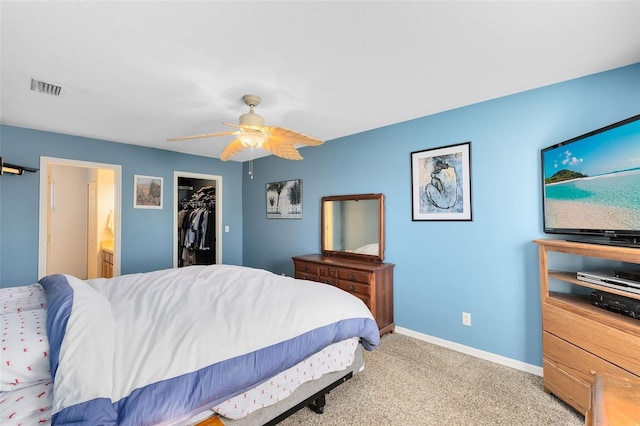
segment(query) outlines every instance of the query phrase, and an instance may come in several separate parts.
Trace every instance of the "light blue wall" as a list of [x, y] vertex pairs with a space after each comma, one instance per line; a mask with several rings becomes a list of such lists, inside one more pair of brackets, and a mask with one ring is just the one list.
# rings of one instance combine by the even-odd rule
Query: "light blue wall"
[[[320, 197], [327, 195], [380, 192], [386, 196], [386, 261], [395, 263], [394, 289], [396, 325], [534, 365], [541, 365], [541, 342], [537, 247], [531, 241], [542, 236], [540, 166], [539, 152], [542, 148], [640, 113], [640, 64], [618, 69], [330, 141], [319, 147], [300, 149], [304, 160], [297, 162], [268, 157], [255, 161], [253, 181], [247, 177], [248, 163], [244, 165], [243, 200], [244, 264], [291, 275], [293, 271], [291, 256], [320, 252]], [[471, 141], [473, 222], [412, 222], [411, 206], [410, 152]], [[302, 178], [303, 216], [302, 220], [266, 219], [266, 183]], [[472, 313], [472, 327], [461, 326], [462, 311]]]
[[[242, 164], [237, 162], [223, 162], [217, 159], [181, 154], [174, 152], [9, 126], [0, 126], [0, 154], [6, 162], [38, 168], [42, 156], [122, 165], [122, 187], [121, 274], [168, 268], [173, 266], [173, 172], [177, 171], [218, 175], [222, 176], [223, 198], [222, 221], [234, 231], [222, 234], [222, 262], [230, 264], [242, 264]], [[6, 287], [33, 283], [37, 280], [39, 184], [39, 173], [26, 173], [22, 176], [8, 175], [0, 176], [0, 286]], [[163, 210], [133, 209], [133, 182], [135, 174], [163, 177]]]

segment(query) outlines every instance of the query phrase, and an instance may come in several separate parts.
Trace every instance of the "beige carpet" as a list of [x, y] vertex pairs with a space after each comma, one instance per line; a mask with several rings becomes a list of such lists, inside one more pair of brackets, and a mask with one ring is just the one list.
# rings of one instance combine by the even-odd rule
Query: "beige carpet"
[[306, 407], [281, 423], [281, 425], [320, 425], [324, 426], [341, 425], [492, 425], [529, 425], [533, 426], [550, 425], [584, 425], [584, 417], [553, 396], [544, 392], [541, 377], [499, 365], [406, 336], [396, 333], [384, 335], [379, 346], [374, 352], [365, 352], [365, 371], [333, 390], [328, 396], [324, 414], [318, 415]]

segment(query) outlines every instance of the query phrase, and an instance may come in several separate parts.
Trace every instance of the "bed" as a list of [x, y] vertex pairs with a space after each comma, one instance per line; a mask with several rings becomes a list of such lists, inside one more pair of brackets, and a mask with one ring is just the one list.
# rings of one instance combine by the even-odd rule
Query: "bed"
[[322, 413], [326, 393], [362, 369], [362, 349], [373, 350], [379, 342], [379, 331], [370, 311], [359, 299], [333, 286], [277, 275], [264, 270], [230, 265], [208, 265], [164, 270], [105, 279], [81, 280], [69, 275], [50, 275], [31, 285], [0, 290], [2, 337], [2, 365], [0, 406], [1, 424], [108, 425], [192, 425], [196, 424], [235, 425], [273, 424], [307, 404]]

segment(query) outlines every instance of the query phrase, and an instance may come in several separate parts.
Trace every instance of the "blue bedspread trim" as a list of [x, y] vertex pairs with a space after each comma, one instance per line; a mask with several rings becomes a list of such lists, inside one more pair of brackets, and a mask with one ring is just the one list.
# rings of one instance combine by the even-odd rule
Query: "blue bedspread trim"
[[70, 316], [74, 298], [73, 290], [69, 284], [65, 275], [59, 274], [54, 274], [42, 278], [39, 282], [45, 290], [47, 301], [47, 321], [46, 328], [50, 347], [49, 354], [50, 371], [53, 379], [55, 377], [59, 363], [60, 351], [65, 334], [68, 321]]

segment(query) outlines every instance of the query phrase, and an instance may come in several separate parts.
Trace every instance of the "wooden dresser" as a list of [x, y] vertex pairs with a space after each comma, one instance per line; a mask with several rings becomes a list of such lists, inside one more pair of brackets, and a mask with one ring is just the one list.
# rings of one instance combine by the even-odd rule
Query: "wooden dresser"
[[369, 308], [377, 323], [381, 335], [389, 332], [393, 332], [395, 328], [393, 313], [393, 272], [394, 264], [363, 261], [335, 256], [328, 256], [320, 254], [309, 255], [293, 257], [295, 278], [320, 282], [338, 287], [353, 294], [362, 300]]
[[590, 291], [597, 290], [640, 300], [640, 295], [578, 280], [575, 271], [559, 271], [549, 270], [550, 257], [575, 256], [601, 259], [605, 263], [610, 263], [612, 270], [621, 264], [617, 262], [627, 262], [626, 268], [640, 269], [640, 249], [571, 242], [559, 240], [534, 240], [539, 246], [541, 303], [542, 310], [544, 389], [560, 398], [585, 415], [590, 409], [596, 375], [609, 375], [623, 379], [640, 380], [640, 320], [609, 311], [592, 305], [590, 299]]

